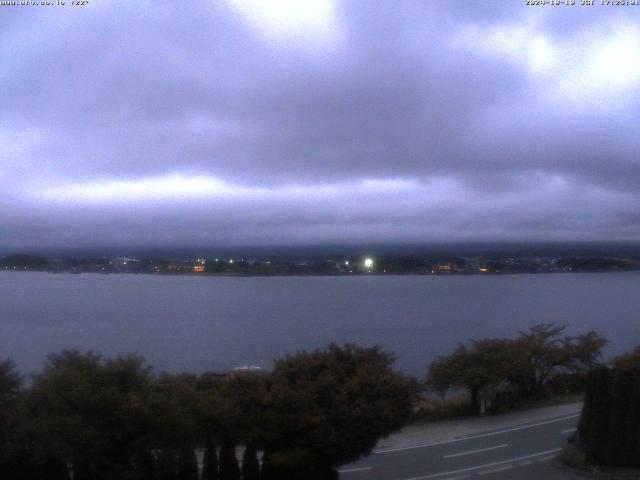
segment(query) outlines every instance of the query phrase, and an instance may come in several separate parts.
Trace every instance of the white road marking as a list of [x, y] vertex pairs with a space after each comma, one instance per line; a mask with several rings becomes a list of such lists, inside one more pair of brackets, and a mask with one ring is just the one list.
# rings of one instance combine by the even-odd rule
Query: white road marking
[[418, 445], [407, 447], [384, 449], [374, 451], [373, 454], [379, 454], [423, 448], [439, 445], [488, 437], [510, 432], [531, 428], [539, 426], [558, 422], [581, 416], [579, 413], [559, 418], [540, 422], [506, 429], [482, 434], [472, 435], [471, 436], [454, 439], [444, 441]]
[[341, 470], [338, 470], [339, 473], [347, 473], [363, 471], [367, 471], [372, 469], [372, 467], [362, 467], [358, 468], [354, 468]]
[[466, 455], [478, 453], [497, 449], [504, 448], [508, 446], [508, 444], [502, 444], [500, 445], [494, 446], [481, 449], [465, 451], [457, 453], [442, 456], [444, 457], [442, 458], [451, 458]]
[[448, 477], [441, 480], [463, 480], [467, 479], [471, 477], [470, 475], [460, 475], [462, 476]]
[[550, 450], [513, 458], [501, 461], [455, 470], [416, 477], [407, 478], [402, 480], [423, 480], [461, 473], [468, 472], [510, 463], [528, 459], [557, 452], [561, 450], [559, 447], [558, 449]]
[[478, 475], [485, 475], [495, 473], [502, 471], [508, 470], [514, 467], [512, 466], [514, 465], [504, 465], [506, 466], [497, 467], [487, 470], [485, 470], [478, 472]]
[[577, 430], [577, 428], [569, 428], [571, 429], [566, 429], [561, 432], [563, 434], [573, 432]]

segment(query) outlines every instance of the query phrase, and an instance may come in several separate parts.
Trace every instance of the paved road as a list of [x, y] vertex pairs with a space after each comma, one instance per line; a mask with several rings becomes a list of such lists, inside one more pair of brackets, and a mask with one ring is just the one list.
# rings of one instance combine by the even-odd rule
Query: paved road
[[340, 480], [448, 480], [508, 478], [524, 478], [531, 477], [541, 464], [552, 460], [565, 443], [568, 436], [574, 432], [580, 414], [572, 414], [529, 423], [440, 442], [377, 451], [356, 463], [345, 466], [340, 469]]

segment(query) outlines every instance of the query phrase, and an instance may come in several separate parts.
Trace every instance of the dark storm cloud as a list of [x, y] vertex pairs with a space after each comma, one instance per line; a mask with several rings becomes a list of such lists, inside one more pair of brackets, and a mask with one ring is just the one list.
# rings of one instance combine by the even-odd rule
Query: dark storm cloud
[[2, 245], [126, 242], [157, 243], [356, 241], [417, 241], [454, 238], [638, 239], [640, 222], [634, 213], [640, 182], [638, 121], [640, 64], [635, 46], [640, 38], [635, 12], [594, 7], [528, 8], [517, 2], [390, 2], [309, 0], [309, 14], [291, 1], [287, 10], [278, 7], [283, 1], [216, 1], [191, 4], [148, 2], [95, 2], [85, 9], [3, 7], [1, 24], [0, 159]]

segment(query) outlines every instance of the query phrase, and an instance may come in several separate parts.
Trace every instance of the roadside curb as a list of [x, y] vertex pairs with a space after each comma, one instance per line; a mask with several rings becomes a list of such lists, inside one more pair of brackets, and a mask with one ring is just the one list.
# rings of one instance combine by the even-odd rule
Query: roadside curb
[[380, 441], [376, 446], [374, 453], [401, 448], [410, 448], [432, 443], [443, 442], [460, 439], [479, 434], [484, 434], [566, 416], [580, 414], [582, 407], [582, 402], [542, 407], [521, 411], [489, 416], [468, 418], [456, 420], [445, 420], [415, 425], [410, 425], [398, 432]]

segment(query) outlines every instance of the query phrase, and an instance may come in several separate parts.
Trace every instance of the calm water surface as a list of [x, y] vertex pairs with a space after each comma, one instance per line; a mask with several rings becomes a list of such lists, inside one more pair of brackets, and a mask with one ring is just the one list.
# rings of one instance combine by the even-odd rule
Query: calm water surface
[[640, 342], [640, 272], [627, 273], [425, 277], [419, 276], [226, 278], [214, 277], [28, 273], [0, 272], [0, 358], [12, 357], [24, 373], [38, 371], [47, 353], [67, 348], [89, 349], [109, 355], [124, 353], [139, 353], [158, 369], [171, 371], [221, 369], [248, 364], [270, 367], [273, 358], [288, 352], [325, 346], [329, 342], [357, 342], [365, 345], [382, 344], [399, 355], [397, 367], [422, 376], [430, 359], [447, 352], [459, 341], [482, 336], [511, 335], [537, 322], [552, 321], [567, 325], [570, 334], [595, 329], [610, 339], [607, 356], [628, 350]]

